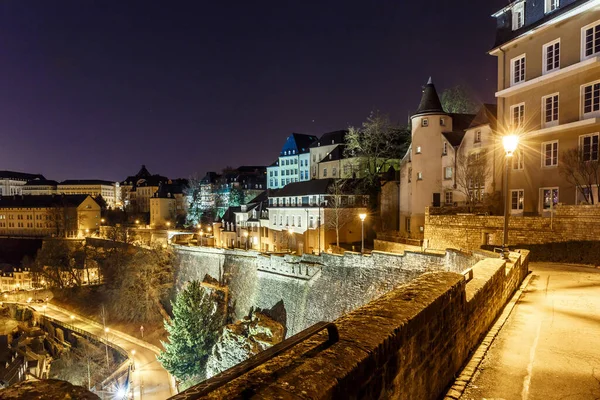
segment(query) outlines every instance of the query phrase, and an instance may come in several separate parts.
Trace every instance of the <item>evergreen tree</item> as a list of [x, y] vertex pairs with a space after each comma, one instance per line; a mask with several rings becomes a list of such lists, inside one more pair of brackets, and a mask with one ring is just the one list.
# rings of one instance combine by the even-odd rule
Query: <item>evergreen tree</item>
[[178, 379], [189, 384], [196, 384], [205, 378], [205, 369], [207, 360], [213, 346], [217, 340], [225, 321], [225, 316], [215, 296], [208, 290], [201, 286], [200, 281], [192, 281], [177, 296], [173, 305], [173, 319], [169, 321], [165, 320], [165, 327], [169, 335], [169, 343], [162, 343], [165, 350], [157, 357], [162, 366]]

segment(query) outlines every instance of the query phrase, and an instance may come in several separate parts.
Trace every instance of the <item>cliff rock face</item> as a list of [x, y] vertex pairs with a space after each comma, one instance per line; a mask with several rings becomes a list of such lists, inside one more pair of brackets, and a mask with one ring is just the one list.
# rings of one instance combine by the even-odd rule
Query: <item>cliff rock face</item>
[[236, 323], [225, 326], [222, 335], [212, 349], [212, 353], [207, 362], [206, 373], [207, 379], [225, 370], [234, 366], [243, 361], [280, 342], [284, 339], [285, 330], [282, 324], [275, 321], [263, 313], [255, 312], [250, 316]]
[[0, 390], [0, 398], [10, 400], [10, 399], [19, 400], [58, 400], [62, 399], [101, 400], [98, 396], [90, 392], [86, 389], [80, 386], [75, 386], [65, 381], [51, 379], [38, 381], [26, 381], [12, 385], [5, 389]]

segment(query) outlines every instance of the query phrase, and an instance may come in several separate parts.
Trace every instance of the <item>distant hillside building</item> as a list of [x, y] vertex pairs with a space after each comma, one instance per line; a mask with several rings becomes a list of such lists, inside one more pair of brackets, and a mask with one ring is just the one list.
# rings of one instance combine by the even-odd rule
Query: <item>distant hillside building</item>
[[150, 211], [150, 199], [159, 188], [161, 184], [165, 184], [169, 183], [169, 179], [164, 176], [150, 174], [145, 165], [142, 165], [141, 169], [136, 175], [127, 177], [125, 180], [120, 183], [121, 189], [121, 194], [123, 203], [123, 207], [134, 212], [146, 213]]
[[287, 138], [277, 161], [267, 168], [268, 179], [267, 184], [267, 189], [276, 189], [281, 188], [288, 184], [298, 182], [307, 181], [311, 179], [310, 174], [310, 156], [311, 158], [310, 148], [313, 143], [319, 139], [316, 136], [294, 133]]
[[100, 206], [90, 195], [50, 195], [28, 196], [21, 195], [19, 196], [4, 196], [0, 198], [0, 236], [9, 237], [82, 237], [98, 230], [100, 223]]
[[28, 181], [37, 179], [41, 180], [45, 180], [45, 176], [38, 174], [33, 174], [11, 171], [0, 171], [0, 196], [22, 195], [22, 188]]
[[152, 228], [166, 227], [169, 226], [175, 227], [178, 222], [182, 222], [187, 212], [187, 200], [184, 195], [185, 182], [160, 184], [159, 188], [150, 199], [150, 224]]
[[101, 195], [109, 209], [121, 208], [121, 191], [119, 182], [114, 182], [102, 180], [65, 180], [57, 185], [56, 193], [65, 195], [76, 194], [86, 194], [95, 198]]
[[22, 186], [22, 195], [48, 195], [57, 194], [58, 182], [53, 180], [38, 179], [34, 179], [27, 182], [26, 184]]

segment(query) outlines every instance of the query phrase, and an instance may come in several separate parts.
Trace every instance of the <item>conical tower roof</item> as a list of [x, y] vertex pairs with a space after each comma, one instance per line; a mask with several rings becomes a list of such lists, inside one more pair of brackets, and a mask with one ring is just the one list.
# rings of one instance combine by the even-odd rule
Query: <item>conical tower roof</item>
[[420, 104], [416, 112], [413, 116], [424, 114], [445, 114], [438, 95], [434, 85], [431, 77], [430, 77], [426, 86], [423, 88], [423, 92]]

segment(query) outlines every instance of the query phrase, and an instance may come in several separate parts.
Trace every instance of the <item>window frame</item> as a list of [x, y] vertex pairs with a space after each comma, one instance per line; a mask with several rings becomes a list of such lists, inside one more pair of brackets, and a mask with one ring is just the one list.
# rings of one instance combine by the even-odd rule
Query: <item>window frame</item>
[[[556, 11], [560, 6], [560, 0], [548, 0], [544, 0], [544, 13], [547, 14]], [[555, 1], [556, 3], [555, 8], [551, 9], [552, 3], [552, 1]]]
[[[510, 125], [514, 129], [516, 129], [523, 128], [525, 124], [525, 102], [521, 102], [510, 106]], [[520, 109], [522, 106], [522, 111], [520, 111], [519, 121], [518, 125], [514, 123], [514, 110], [518, 108]]]
[[557, 205], [558, 205], [560, 201], [560, 191], [558, 186], [553, 186], [555, 187], [543, 187], [539, 188], [539, 199], [540, 199], [539, 203], [540, 211], [543, 212], [548, 211], [555, 208], [553, 198], [551, 201], [551, 206], [547, 208], [544, 208], [545, 204], [545, 200], [544, 193], [545, 190], [551, 190], [551, 196], [556, 189], [557, 194], [556, 199], [557, 197], [556, 204]]
[[[541, 144], [541, 167], [544, 168], [556, 168], [558, 165], [559, 140], [551, 140], [553, 141], [549, 141], [543, 142]], [[546, 146], [549, 145], [553, 145], [556, 144], [556, 155], [555, 162], [550, 165], [546, 165]], [[554, 149], [552, 149], [552, 154], [551, 158], [554, 162]]]
[[417, 179], [418, 181], [423, 180], [423, 177], [422, 172], [417, 172]]
[[[600, 133], [595, 132], [593, 133], [579, 135], [578, 142], [578, 147], [579, 155], [584, 162], [593, 161], [600, 161]], [[590, 143], [590, 159], [584, 159], [583, 146], [583, 141], [586, 138], [592, 138], [597, 137], [596, 150], [596, 159], [592, 158], [593, 152], [593, 143]]]
[[[586, 119], [600, 117], [600, 79], [595, 81], [589, 82], [581, 85], [580, 90], [580, 120]], [[591, 102], [591, 106], [592, 110], [586, 114], [585, 109], [585, 90], [587, 87], [591, 87], [592, 93]], [[597, 110], [593, 110], [594, 106], [594, 86], [598, 85], [598, 95]]]
[[[560, 38], [554, 40], [543, 45], [542, 56], [542, 65], [543, 75], [560, 70], [561, 41]], [[559, 65], [550, 69], [547, 68], [548, 64], [548, 49], [552, 48], [554, 52], [553, 57], [552, 63], [553, 67], [557, 60]], [[558, 60], [556, 58], [556, 49], [555, 47], [558, 43]]]
[[[525, 25], [525, 3], [524, 1], [514, 5], [511, 10], [512, 12], [512, 26], [511, 24], [512, 31], [515, 31], [521, 28]], [[521, 24], [518, 23], [517, 14], [518, 13], [520, 13], [522, 18]]]
[[[514, 189], [510, 190], [511, 195], [510, 200], [510, 207], [511, 213], [515, 214], [522, 213], [524, 209], [524, 189]], [[513, 201], [514, 194], [517, 194], [517, 208], [512, 207], [514, 206]]]
[[[444, 180], [452, 180], [453, 176], [453, 168], [450, 166], [445, 166], [444, 169]], [[448, 174], [448, 169], [450, 172], [449, 176]]]
[[429, 125], [429, 123], [428, 118], [422, 118], [421, 121], [421, 127], [428, 127]]
[[[545, 96], [542, 96], [541, 101], [541, 127], [546, 128], [551, 127], [559, 125], [560, 115], [560, 96], [559, 91]], [[546, 121], [546, 100], [557, 97], [556, 104], [556, 120]], [[554, 117], [554, 105], [555, 103], [553, 99], [552, 104], [552, 114]]]
[[[526, 68], [527, 64], [526, 59], [526, 53], [524, 53], [515, 57], [510, 60], [510, 78], [511, 86], [517, 85], [522, 83], [526, 81]], [[516, 61], [520, 61], [521, 63], [522, 75], [523, 77], [517, 81], [515, 79], [515, 75], [516, 71], [515, 64]]]
[[517, 148], [513, 154], [512, 159], [512, 170], [516, 171], [520, 170], [524, 170], [524, 152], [522, 148]]
[[[592, 28], [600, 27], [600, 20], [597, 20], [581, 28], [581, 32], [580, 53], [580, 57], [581, 61], [594, 57], [600, 54], [600, 51], [591, 53], [590, 55], [586, 55], [586, 30]], [[593, 39], [592, 45], [592, 49], [596, 46]], [[599, 40], [600, 42], [600, 37]]]
[[[452, 205], [454, 202], [453, 195], [453, 191], [446, 191], [445, 194], [444, 200], [446, 205]], [[449, 201], [448, 202], [448, 197], [451, 200]]]

